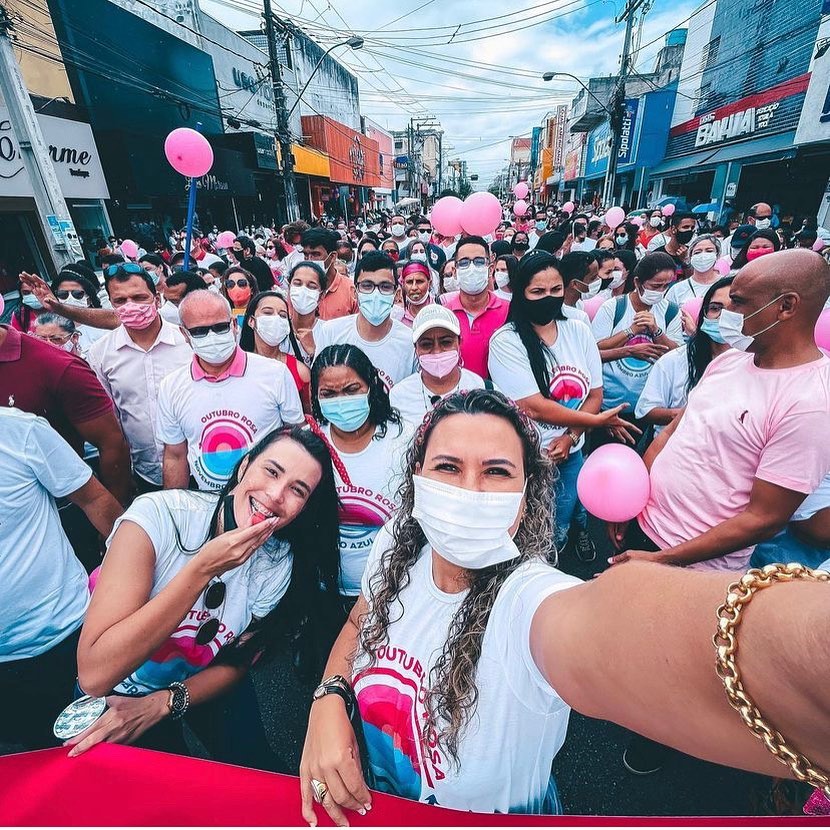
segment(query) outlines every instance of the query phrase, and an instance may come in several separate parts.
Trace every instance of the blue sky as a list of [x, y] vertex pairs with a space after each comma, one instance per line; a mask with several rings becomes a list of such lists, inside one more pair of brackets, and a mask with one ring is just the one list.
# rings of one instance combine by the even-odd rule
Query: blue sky
[[[623, 7], [623, 0], [485, 0], [406, 0], [384, 4], [372, 0], [282, 0], [273, 7], [277, 14], [291, 18], [326, 47], [354, 31], [367, 39], [364, 49], [354, 52], [343, 46], [333, 53], [359, 77], [362, 113], [390, 129], [402, 129], [412, 116], [435, 115], [445, 129], [445, 143], [454, 148], [452, 155], [467, 159], [469, 171], [480, 173], [479, 187], [485, 187], [506, 161], [511, 135], [528, 135], [550, 109], [569, 100], [579, 87], [567, 78], [545, 83], [540, 78], [544, 71], [566, 71], [583, 78], [617, 72], [625, 27], [613, 22]], [[636, 68], [648, 72], [663, 41], [662, 35], [684, 21], [700, 3], [687, 0], [655, 0], [644, 21]], [[235, 28], [257, 28], [262, 0], [200, 0], [204, 10]]]

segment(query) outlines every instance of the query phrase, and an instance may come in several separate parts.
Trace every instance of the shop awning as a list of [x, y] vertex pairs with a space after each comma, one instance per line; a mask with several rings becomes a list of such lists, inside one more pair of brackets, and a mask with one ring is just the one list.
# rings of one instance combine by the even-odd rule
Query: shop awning
[[292, 144], [292, 153], [295, 159], [294, 170], [297, 173], [330, 179], [330, 170], [329, 157], [325, 154], [313, 149], [299, 145]]
[[711, 147], [701, 152], [667, 160], [653, 168], [648, 174], [652, 177], [664, 177], [672, 173], [683, 172], [697, 172], [696, 168], [742, 159], [744, 164], [766, 162], [795, 156], [797, 151], [793, 144], [795, 134], [793, 130], [780, 134], [739, 142], [718, 148]]

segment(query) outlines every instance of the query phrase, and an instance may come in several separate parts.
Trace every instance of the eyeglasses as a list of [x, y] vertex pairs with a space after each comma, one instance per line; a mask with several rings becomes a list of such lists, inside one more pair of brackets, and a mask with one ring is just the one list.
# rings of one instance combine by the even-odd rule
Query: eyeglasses
[[395, 293], [396, 287], [394, 283], [390, 282], [385, 282], [378, 284], [368, 280], [364, 280], [357, 283], [358, 292], [364, 294], [371, 294], [375, 289], [379, 290], [381, 294], [387, 295], [391, 295]]
[[186, 329], [192, 337], [197, 339], [205, 337], [211, 332], [218, 334], [223, 334], [228, 332], [231, 327], [231, 321], [220, 323], [204, 326], [198, 326]]
[[68, 299], [70, 295], [75, 299], [80, 300], [86, 296], [86, 292], [82, 289], [76, 289], [70, 290], [60, 289], [55, 292], [56, 298], [63, 300]]
[[719, 317], [723, 309], [723, 305], [716, 303], [710, 303], [705, 309], [705, 314], [708, 318], [710, 315], [714, 318]]
[[62, 337], [60, 336], [53, 336], [35, 335], [36, 338], [42, 341], [47, 342], [53, 345], [62, 346], [71, 338], [72, 334], [68, 334]]
[[480, 267], [486, 266], [488, 262], [485, 257], [477, 257], [473, 258], [463, 258], [456, 261], [456, 268], [465, 269], [473, 265]]
[[144, 268], [136, 263], [119, 263], [108, 266], [106, 270], [106, 277], [112, 277], [120, 270], [130, 274], [140, 274], [144, 273]]
[[[203, 603], [206, 610], [213, 610], [219, 608], [224, 602], [226, 595], [226, 586], [223, 581], [219, 580], [208, 585], [204, 593]], [[198, 628], [195, 638], [197, 644], [203, 646], [208, 644], [215, 638], [219, 631], [221, 623], [219, 616], [215, 617], [211, 616]]]
[[249, 281], [245, 278], [240, 278], [236, 280], [230, 279], [226, 280], [226, 287], [231, 288], [235, 287], [245, 288], [249, 287]]

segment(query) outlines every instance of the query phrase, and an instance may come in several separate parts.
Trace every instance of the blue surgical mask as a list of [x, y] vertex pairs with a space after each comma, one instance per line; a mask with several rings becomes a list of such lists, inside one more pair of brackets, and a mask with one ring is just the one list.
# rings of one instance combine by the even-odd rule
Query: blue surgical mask
[[535, 227], [537, 231], [541, 232], [546, 230], [547, 226], [547, 221], [545, 220], [535, 221]]
[[36, 295], [32, 294], [26, 294], [28, 295], [23, 295], [22, 300], [23, 304], [30, 308], [34, 310], [41, 310], [43, 307]]
[[347, 395], [319, 400], [322, 416], [335, 427], [344, 432], [354, 432], [366, 423], [370, 413], [369, 396], [367, 392], [359, 395]]
[[719, 321], [715, 319], [704, 318], [701, 325], [701, 331], [707, 335], [713, 342], [720, 344], [725, 344], [725, 341], [720, 332]]
[[360, 312], [369, 323], [374, 326], [380, 325], [389, 318], [394, 302], [394, 295], [384, 295], [377, 288], [368, 294], [358, 293], [358, 300]]

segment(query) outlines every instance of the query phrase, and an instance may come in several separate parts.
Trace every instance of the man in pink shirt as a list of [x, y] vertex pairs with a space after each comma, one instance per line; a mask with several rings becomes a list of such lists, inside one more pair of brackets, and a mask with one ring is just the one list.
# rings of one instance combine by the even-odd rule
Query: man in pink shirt
[[701, 569], [744, 570], [755, 544], [781, 531], [804, 499], [817, 488], [830, 468], [830, 360], [815, 346], [814, 327], [830, 291], [830, 266], [815, 252], [795, 249], [759, 258], [741, 269], [730, 289], [730, 308], [723, 311], [719, 323], [721, 335], [733, 347], [712, 362], [690, 396], [684, 413], [668, 426], [653, 443], [644, 457], [651, 473], [651, 496], [641, 515], [627, 527], [611, 526], [612, 541], [625, 552], [611, 558], [612, 564], [638, 558]]
[[488, 364], [490, 339], [495, 331], [505, 324], [509, 308], [509, 302], [499, 297], [489, 289], [490, 279], [490, 263], [489, 246], [483, 238], [478, 236], [467, 236], [460, 239], [455, 251], [456, 275], [461, 290], [440, 296], [439, 302], [453, 311], [458, 318], [461, 328], [461, 354], [464, 368], [484, 378], [489, 378]]

